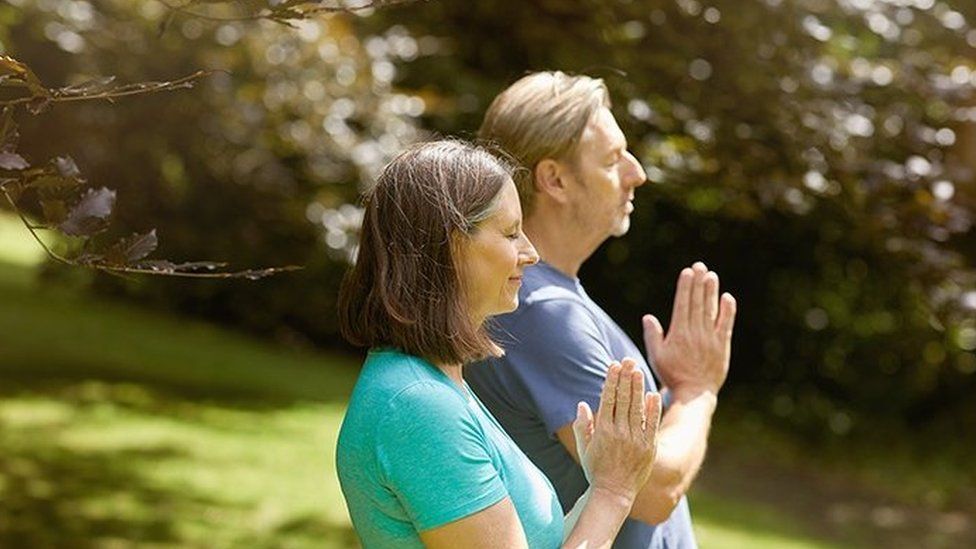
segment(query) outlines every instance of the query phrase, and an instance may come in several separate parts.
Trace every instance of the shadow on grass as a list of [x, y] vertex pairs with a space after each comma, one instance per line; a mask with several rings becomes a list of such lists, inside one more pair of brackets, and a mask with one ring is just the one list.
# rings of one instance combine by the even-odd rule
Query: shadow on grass
[[[131, 450], [114, 452], [110, 455], [72, 452], [50, 445], [33, 446], [27, 451], [10, 452], [7, 444], [0, 460], [0, 476], [4, 481], [0, 506], [0, 547], [97, 547], [107, 539], [139, 540], [144, 543], [175, 542], [180, 540], [173, 527], [173, 514], [178, 509], [205, 509], [211, 502], [169, 490], [156, 489], [144, 483], [137, 468], [145, 461], [172, 456], [173, 451], [164, 449]], [[131, 509], [142, 509], [142, 513], [132, 513]]]
[[[119, 429], [112, 417], [135, 418], [134, 437], [142, 435], [137, 428], [141, 421], [176, 420], [177, 426], [194, 426], [218, 437], [249, 437], [267, 428], [260, 420], [265, 403], [237, 398], [211, 405], [139, 385], [57, 381], [20, 387], [0, 378], [0, 401], [6, 405], [0, 419], [0, 547], [103, 547], [111, 544], [186, 547], [357, 547], [356, 535], [349, 525], [327, 521], [325, 513], [309, 513], [287, 507], [265, 526], [255, 527], [253, 523], [266, 501], [259, 495], [243, 498], [226, 486], [195, 482], [192, 477], [201, 473], [226, 485], [236, 477], [223, 477], [218, 464], [201, 458], [194, 445], [200, 445], [200, 434], [166, 443], [166, 437], [146, 442], [113, 438], [101, 440], [84, 436], [102, 426]], [[245, 408], [259, 412], [235, 419], [236, 423], [222, 425], [211, 416]], [[282, 471], [266, 465], [249, 472], [273, 484]], [[235, 466], [249, 467], [252, 462], [245, 456]], [[153, 473], [162, 466], [170, 472], [161, 478]], [[290, 471], [285, 474], [308, 476], [307, 471]], [[175, 427], [171, 433], [178, 436], [183, 427]], [[318, 463], [309, 463], [312, 469], [322, 466]]]
[[[150, 312], [57, 288], [37, 288], [29, 268], [0, 264], [0, 547], [92, 547], [145, 545], [183, 547], [357, 547], [353, 530], [325, 508], [338, 495], [302, 484], [311, 478], [320, 483], [329, 466], [321, 461], [337, 425], [337, 411], [349, 393], [356, 373], [348, 361], [325, 355], [287, 351], [202, 323]], [[301, 470], [295, 470], [296, 460], [281, 455], [297, 451]], [[238, 490], [234, 483], [242, 479], [255, 483]], [[265, 506], [273, 509], [271, 516], [261, 515]]]
[[[971, 518], [959, 511], [939, 511], [928, 506], [897, 501], [888, 494], [863, 486], [854, 479], [796, 464], [787, 465], [728, 444], [716, 442], [710, 450], [710, 456], [696, 485], [698, 510], [714, 515], [716, 521], [730, 525], [740, 524], [759, 530], [784, 534], [801, 533], [837, 546], [888, 549], [947, 549], [976, 547], [976, 531]], [[794, 518], [791, 524], [778, 524], [777, 516]], [[767, 517], [759, 509], [772, 510]]]

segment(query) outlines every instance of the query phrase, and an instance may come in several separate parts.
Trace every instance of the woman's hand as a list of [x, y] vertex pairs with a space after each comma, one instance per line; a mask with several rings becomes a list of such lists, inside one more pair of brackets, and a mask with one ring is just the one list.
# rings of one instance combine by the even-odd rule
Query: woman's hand
[[595, 419], [591, 410], [584, 401], [579, 404], [577, 418], [573, 425], [580, 462], [593, 489], [626, 499], [628, 508], [649, 477], [656, 454], [657, 436], [661, 414], [661, 399], [659, 394], [644, 392], [644, 376], [632, 359], [623, 359], [622, 364], [614, 363], [610, 366]]

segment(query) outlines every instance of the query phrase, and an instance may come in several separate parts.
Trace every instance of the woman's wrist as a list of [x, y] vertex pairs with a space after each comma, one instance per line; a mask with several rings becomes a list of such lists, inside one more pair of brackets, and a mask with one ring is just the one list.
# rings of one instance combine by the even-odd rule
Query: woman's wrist
[[618, 508], [623, 510], [628, 514], [636, 498], [637, 491], [632, 492], [613, 488], [606, 486], [595, 484], [591, 486], [590, 501], [598, 500], [601, 506], [608, 506]]

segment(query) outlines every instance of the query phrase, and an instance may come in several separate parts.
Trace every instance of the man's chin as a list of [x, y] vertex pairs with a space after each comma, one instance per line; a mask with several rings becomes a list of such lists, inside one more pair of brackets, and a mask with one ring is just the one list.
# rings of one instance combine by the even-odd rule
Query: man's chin
[[629, 216], [623, 219], [622, 221], [617, 224], [612, 233], [612, 236], [616, 237], [620, 237], [625, 235], [629, 230], [631, 225]]

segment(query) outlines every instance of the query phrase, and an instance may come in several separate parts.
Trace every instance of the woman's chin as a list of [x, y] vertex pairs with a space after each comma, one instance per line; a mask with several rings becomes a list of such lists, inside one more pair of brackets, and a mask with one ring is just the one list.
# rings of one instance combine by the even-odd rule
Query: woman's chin
[[510, 302], [500, 305], [497, 310], [493, 311], [490, 316], [495, 316], [509, 313], [513, 312], [518, 308], [519, 302], [517, 294], [513, 298]]

